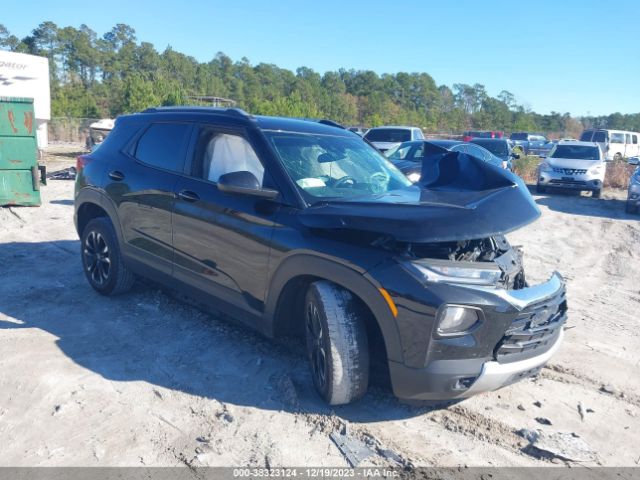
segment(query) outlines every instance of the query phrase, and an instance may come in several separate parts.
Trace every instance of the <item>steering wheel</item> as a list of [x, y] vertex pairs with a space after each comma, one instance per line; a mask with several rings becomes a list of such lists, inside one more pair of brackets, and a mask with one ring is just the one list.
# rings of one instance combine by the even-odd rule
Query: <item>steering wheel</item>
[[356, 180], [352, 177], [347, 175], [340, 178], [334, 183], [333, 188], [342, 188], [347, 186], [348, 184], [351, 189], [356, 183]]
[[370, 176], [369, 180], [371, 191], [376, 194], [385, 192], [390, 179], [390, 176], [384, 172], [375, 172]]

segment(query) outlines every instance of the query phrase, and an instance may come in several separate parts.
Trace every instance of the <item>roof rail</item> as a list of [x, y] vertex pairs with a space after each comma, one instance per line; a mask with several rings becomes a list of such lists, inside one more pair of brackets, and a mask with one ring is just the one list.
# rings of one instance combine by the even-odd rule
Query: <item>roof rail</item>
[[343, 129], [347, 129], [344, 126], [334, 121], [326, 119], [325, 119], [318, 120], [318, 124], [319, 123], [330, 126]]
[[154, 107], [148, 108], [140, 113], [158, 113], [165, 112], [188, 113], [203, 113], [212, 112], [232, 115], [243, 118], [250, 119], [254, 117], [245, 111], [239, 108], [232, 107], [232, 108], [198, 106], [164, 106], [160, 107]]

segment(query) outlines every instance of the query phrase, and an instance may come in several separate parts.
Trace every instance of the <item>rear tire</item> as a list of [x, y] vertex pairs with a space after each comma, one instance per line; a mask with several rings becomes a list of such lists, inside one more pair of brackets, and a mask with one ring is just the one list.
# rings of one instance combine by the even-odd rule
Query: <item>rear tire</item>
[[369, 357], [367, 333], [363, 318], [363, 311], [356, 298], [348, 291], [328, 281], [317, 281], [310, 285], [305, 298], [305, 332], [307, 352], [314, 384], [321, 397], [330, 405], [347, 404], [363, 396], [367, 390], [369, 379]]
[[89, 283], [101, 295], [116, 295], [129, 291], [134, 284], [135, 278], [133, 274], [123, 262], [115, 230], [110, 220], [104, 216], [90, 220], [82, 232], [81, 243], [81, 255], [84, 273]]

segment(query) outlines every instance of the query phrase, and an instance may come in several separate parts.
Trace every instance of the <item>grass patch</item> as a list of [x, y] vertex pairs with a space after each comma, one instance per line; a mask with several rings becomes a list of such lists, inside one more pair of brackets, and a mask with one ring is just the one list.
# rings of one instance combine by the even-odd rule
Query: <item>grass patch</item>
[[512, 160], [514, 172], [522, 178], [527, 184], [535, 184], [537, 181], [537, 174], [538, 166], [541, 162], [540, 158], [536, 156], [527, 156], [523, 155], [519, 158]]

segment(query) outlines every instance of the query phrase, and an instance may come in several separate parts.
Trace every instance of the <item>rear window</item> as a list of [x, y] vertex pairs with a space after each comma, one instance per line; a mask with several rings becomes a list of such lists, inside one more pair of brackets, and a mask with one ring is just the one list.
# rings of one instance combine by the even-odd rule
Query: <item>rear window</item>
[[550, 155], [550, 157], [555, 158], [575, 159], [592, 160], [599, 160], [600, 156], [598, 147], [571, 145], [557, 145], [556, 147]]
[[600, 142], [603, 143], [607, 141], [607, 132], [603, 131], [597, 131], [595, 133], [592, 141], [596, 142]]
[[580, 141], [588, 141], [590, 142], [594, 131], [588, 130], [582, 133], [580, 137]]
[[411, 140], [411, 130], [403, 129], [399, 129], [385, 128], [383, 129], [373, 129], [368, 132], [365, 136], [366, 139], [372, 142], [403, 142]]
[[587, 130], [582, 133], [580, 137], [580, 141], [595, 142], [605, 143], [607, 140], [607, 132], [602, 130], [596, 131], [591, 130]]
[[137, 159], [146, 164], [157, 167], [178, 172], [182, 171], [184, 162], [186, 149], [191, 129], [191, 125], [182, 123], [158, 123], [152, 125], [147, 129], [138, 142], [135, 155]]
[[526, 133], [513, 133], [510, 135], [510, 139], [513, 140], [526, 141], [528, 138], [528, 134]]
[[505, 157], [509, 155], [509, 152], [506, 141], [495, 141], [489, 140], [475, 139], [470, 142], [475, 144], [480, 145], [493, 154], [499, 157]]

